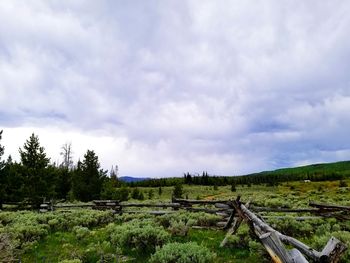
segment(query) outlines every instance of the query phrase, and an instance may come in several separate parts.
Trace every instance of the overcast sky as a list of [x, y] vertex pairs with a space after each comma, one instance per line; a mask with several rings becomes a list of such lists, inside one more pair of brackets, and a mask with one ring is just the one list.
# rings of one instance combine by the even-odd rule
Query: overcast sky
[[52, 162], [60, 160], [60, 146], [71, 141], [75, 160], [82, 158], [87, 149], [95, 150], [103, 168], [108, 169], [113, 165], [119, 165], [121, 175], [158, 177], [181, 176], [183, 172], [200, 172], [204, 170], [211, 174], [232, 175], [282, 167], [350, 159], [350, 1], [223, 1], [143, 1], [76, 1], [5, 0], [0, 2], [0, 129], [4, 130], [1, 144], [5, 145], [5, 157], [10, 154], [18, 160], [18, 150], [33, 131], [38, 136]]

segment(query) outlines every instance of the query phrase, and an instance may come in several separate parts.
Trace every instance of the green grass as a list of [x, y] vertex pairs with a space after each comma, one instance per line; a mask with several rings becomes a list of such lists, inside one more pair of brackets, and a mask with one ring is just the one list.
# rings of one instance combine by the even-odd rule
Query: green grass
[[[66, 258], [80, 258], [85, 262], [97, 262], [101, 259], [101, 255], [108, 253], [116, 255], [117, 250], [112, 249], [103, 251], [103, 253], [94, 255], [87, 253], [89, 244], [94, 243], [96, 244], [101, 243], [107, 239], [106, 234], [103, 228], [94, 229], [95, 233], [94, 236], [84, 240], [78, 240], [72, 232], [57, 232], [50, 235], [43, 239], [28, 252], [23, 255], [22, 262], [26, 263], [39, 262], [58, 262]], [[245, 262], [250, 263], [258, 262], [255, 256], [250, 256], [249, 250], [245, 249], [219, 248], [219, 245], [225, 236], [225, 232], [220, 232], [213, 230], [190, 230], [189, 234], [185, 237], [173, 237], [171, 241], [184, 242], [192, 241], [208, 248], [217, 254], [216, 262], [234, 262], [241, 263]], [[150, 255], [139, 253], [131, 249], [126, 249], [124, 254], [128, 255], [128, 256], [132, 262], [146, 262]]]
[[[215, 191], [213, 187], [207, 186], [184, 186], [184, 196], [188, 196], [189, 199], [234, 199], [237, 195], [241, 195], [243, 202], [250, 201], [262, 206], [295, 207], [308, 207], [308, 202], [312, 201], [346, 205], [350, 205], [350, 187], [339, 187], [339, 181], [326, 181], [324, 182], [292, 182], [284, 183], [274, 187], [258, 185], [246, 186], [237, 186], [237, 192], [231, 192], [231, 186], [221, 186]], [[34, 242], [25, 249], [22, 249], [22, 262], [58, 262], [64, 259], [80, 258], [84, 262], [96, 262], [100, 260], [102, 255], [113, 260], [105, 262], [115, 262], [115, 258], [134, 259], [129, 262], [147, 262], [151, 254], [138, 251], [131, 248], [119, 248], [106, 243], [109, 237], [104, 226], [98, 226], [90, 229], [90, 233], [87, 237], [80, 239], [71, 231], [62, 232], [61, 230], [57, 232], [51, 230], [47, 236], [36, 242]], [[172, 237], [170, 241], [185, 242], [193, 241], [201, 245], [206, 247], [217, 254], [217, 258], [215, 262], [246, 262], [250, 263], [261, 262], [261, 258], [256, 254], [251, 254], [248, 248], [220, 248], [219, 246], [225, 235], [225, 231], [205, 230], [191, 229], [186, 237]], [[151, 189], [155, 192], [153, 200], [146, 199], [144, 202], [170, 202], [173, 187], [162, 187], [162, 195], [158, 196], [158, 188], [149, 188], [142, 187], [138, 188], [145, 193]], [[313, 236], [299, 238], [309, 244], [314, 242]], [[346, 180], [346, 184], [350, 185], [350, 180]], [[327, 224], [334, 225], [334, 223], [324, 223]]]

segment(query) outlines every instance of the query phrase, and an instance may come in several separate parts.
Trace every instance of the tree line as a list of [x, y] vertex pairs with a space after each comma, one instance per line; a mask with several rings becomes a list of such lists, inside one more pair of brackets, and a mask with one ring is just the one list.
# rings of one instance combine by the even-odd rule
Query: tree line
[[261, 184], [265, 184], [269, 186], [275, 186], [283, 182], [308, 180], [313, 181], [341, 180], [350, 176], [350, 161], [343, 161], [345, 162], [340, 162], [325, 164], [318, 164], [305, 166], [301, 167], [281, 169], [273, 171], [269, 171], [238, 176], [225, 176], [209, 175], [208, 172], [204, 171], [200, 174], [192, 174], [188, 172], [184, 173], [182, 178], [175, 177], [171, 178], [153, 179], [143, 181], [128, 183], [132, 186], [152, 187], [173, 186], [180, 183], [191, 185], [222, 186], [229, 185], [234, 187], [237, 185], [245, 185], [250, 186], [253, 184], [257, 185]]
[[63, 145], [61, 154], [64, 160], [59, 164], [50, 162], [50, 158], [48, 158], [44, 148], [40, 145], [39, 138], [33, 133], [19, 150], [20, 158], [19, 162], [13, 161], [10, 154], [6, 161], [2, 159], [5, 150], [1, 143], [3, 132], [0, 130], [0, 209], [3, 203], [20, 202], [26, 201], [38, 207], [45, 199], [66, 199], [84, 201], [103, 198], [108, 199], [117, 199], [122, 200], [129, 197], [129, 191], [117, 177], [117, 169], [112, 168], [110, 172], [110, 176], [106, 176], [108, 171], [102, 169], [97, 155], [93, 150], [87, 150], [82, 161], [73, 164], [71, 143]]
[[[71, 144], [64, 144], [61, 153], [63, 160], [60, 164], [52, 163], [45, 153], [45, 149], [40, 144], [38, 136], [32, 134], [25, 142], [23, 147], [19, 149], [20, 162], [13, 161], [10, 154], [6, 161], [2, 159], [5, 149], [1, 144], [2, 132], [0, 130], [0, 210], [3, 203], [27, 201], [38, 206], [46, 199], [60, 199], [77, 200], [86, 202], [95, 199], [114, 199], [122, 201], [128, 199], [130, 194], [132, 198], [141, 200], [145, 198], [142, 192], [138, 191], [135, 187], [159, 187], [159, 196], [163, 186], [178, 186], [182, 184], [195, 185], [217, 186], [230, 185], [233, 192], [237, 185], [265, 184], [273, 186], [283, 182], [305, 180], [317, 181], [334, 180], [341, 180], [350, 175], [350, 161], [339, 162], [327, 164], [318, 164], [292, 168], [282, 169], [240, 176], [222, 176], [210, 175], [205, 171], [200, 174], [192, 174], [187, 172], [181, 177], [154, 179], [128, 183], [118, 180], [118, 167], [112, 168], [109, 173], [101, 168], [98, 157], [93, 150], [87, 150], [82, 161], [78, 160], [77, 164], [73, 164]], [[155, 193], [149, 192], [147, 197], [151, 198]], [[131, 193], [129, 187], [134, 187]]]

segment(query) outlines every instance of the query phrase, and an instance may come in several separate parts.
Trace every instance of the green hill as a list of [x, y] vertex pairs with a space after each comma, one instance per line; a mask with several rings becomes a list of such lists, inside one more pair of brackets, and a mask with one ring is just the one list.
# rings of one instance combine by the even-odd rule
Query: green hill
[[313, 164], [304, 166], [289, 168], [284, 168], [270, 171], [266, 171], [237, 176], [223, 176], [209, 175], [203, 171], [203, 176], [197, 176], [186, 173], [183, 178], [167, 178], [146, 180], [141, 182], [131, 183], [131, 186], [171, 186], [180, 183], [199, 185], [226, 185], [235, 184], [240, 185], [244, 184], [248, 185], [253, 184], [265, 184], [274, 185], [281, 182], [294, 181], [309, 180], [314, 181], [339, 180], [350, 177], [350, 161], [340, 161], [342, 162], [325, 163]]

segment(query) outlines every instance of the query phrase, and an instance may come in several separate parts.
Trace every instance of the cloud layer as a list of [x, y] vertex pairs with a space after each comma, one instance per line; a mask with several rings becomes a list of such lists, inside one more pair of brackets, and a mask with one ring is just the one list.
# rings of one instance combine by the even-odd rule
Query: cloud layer
[[90, 147], [96, 150], [105, 169], [118, 164], [122, 174], [141, 176], [179, 176], [182, 172], [207, 170], [214, 174], [233, 175], [254, 171], [314, 162], [350, 159], [349, 123], [350, 119], [350, 36], [347, 31], [350, 26], [350, 4], [345, 1], [298, 1], [291, 3], [280, 1], [181, 1], [89, 1], [18, 1], [0, 2], [0, 128], [4, 129], [3, 140], [7, 154], [17, 155], [17, 149], [32, 132], [38, 133], [52, 160], [58, 159], [60, 145], [71, 140], [76, 160]]

